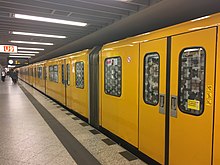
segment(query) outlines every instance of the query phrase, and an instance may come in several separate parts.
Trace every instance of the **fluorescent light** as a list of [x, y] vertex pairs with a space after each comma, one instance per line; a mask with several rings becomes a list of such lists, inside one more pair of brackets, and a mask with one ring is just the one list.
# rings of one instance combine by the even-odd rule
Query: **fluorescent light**
[[205, 17], [196, 18], [198, 19], [191, 20], [191, 22], [193, 22], [205, 19], [209, 18], [211, 16], [203, 16]]
[[116, 0], [116, 1], [129, 2], [132, 0]]
[[54, 35], [44, 34], [34, 33], [20, 32], [12, 31], [11, 33], [13, 34], [20, 35], [35, 36], [43, 37], [56, 38], [66, 38], [66, 36]]
[[13, 40], [8, 42], [17, 43], [32, 44], [43, 45], [55, 45], [52, 43], [48, 43], [40, 42], [36, 42], [22, 41], [17, 41], [16, 41]]
[[32, 58], [29, 56], [10, 56], [8, 57], [15, 58]]
[[11, 55], [15, 55], [15, 56], [19, 55], [28, 56], [35, 56], [35, 54], [25, 54], [18, 53], [14, 54], [9, 54]]
[[63, 20], [59, 19], [50, 18], [42, 17], [27, 15], [19, 14], [14, 14], [14, 17], [17, 18], [31, 20], [45, 22], [53, 23], [62, 24], [68, 25], [81, 26], [86, 26], [87, 24], [87, 23], [72, 21]]
[[18, 53], [31, 53], [38, 54], [40, 52], [34, 51], [18, 51]]
[[29, 50], [45, 50], [42, 48], [34, 48], [22, 47], [18, 47], [18, 49]]

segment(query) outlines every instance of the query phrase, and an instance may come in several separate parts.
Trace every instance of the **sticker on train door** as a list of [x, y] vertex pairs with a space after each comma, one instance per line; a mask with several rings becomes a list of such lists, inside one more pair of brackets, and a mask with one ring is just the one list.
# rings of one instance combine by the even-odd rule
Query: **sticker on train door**
[[130, 63], [131, 61], [131, 57], [129, 57], [131, 56], [127, 57], [127, 62]]
[[188, 102], [188, 109], [198, 110], [199, 112], [200, 108], [200, 101], [196, 100], [191, 100], [189, 98], [187, 104]]
[[206, 101], [207, 99], [206, 104], [206, 105], [211, 106], [212, 104], [212, 85], [208, 85], [207, 88]]

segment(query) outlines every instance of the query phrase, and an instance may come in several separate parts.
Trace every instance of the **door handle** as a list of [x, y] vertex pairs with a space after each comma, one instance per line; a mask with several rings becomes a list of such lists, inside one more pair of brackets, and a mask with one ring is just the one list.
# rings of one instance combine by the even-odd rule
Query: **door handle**
[[173, 117], [177, 118], [177, 96], [171, 96], [171, 102], [170, 111], [171, 117]]
[[159, 113], [164, 114], [165, 114], [165, 95], [164, 94], [160, 94], [159, 97]]

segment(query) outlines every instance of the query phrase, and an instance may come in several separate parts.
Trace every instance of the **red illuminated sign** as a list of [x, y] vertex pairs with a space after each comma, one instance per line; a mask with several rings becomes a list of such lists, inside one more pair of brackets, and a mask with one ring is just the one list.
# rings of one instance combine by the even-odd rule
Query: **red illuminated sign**
[[0, 45], [0, 52], [7, 53], [17, 53], [17, 46], [9, 45]]

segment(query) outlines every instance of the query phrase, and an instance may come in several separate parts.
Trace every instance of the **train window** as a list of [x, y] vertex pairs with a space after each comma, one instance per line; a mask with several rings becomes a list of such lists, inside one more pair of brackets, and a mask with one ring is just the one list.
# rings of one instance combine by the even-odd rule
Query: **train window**
[[53, 66], [49, 66], [49, 80], [52, 81], [53, 81]]
[[36, 77], [36, 68], [34, 68], [34, 72], [33, 73], [34, 77]]
[[33, 68], [31, 68], [30, 71], [30, 76], [34, 77], [33, 76]]
[[70, 85], [70, 64], [67, 64], [67, 85]]
[[46, 71], [47, 67], [45, 65], [43, 68], [44, 80], [47, 80], [47, 69]]
[[64, 69], [64, 64], [62, 64], [62, 84], [65, 84], [65, 80]]
[[120, 97], [122, 92], [122, 62], [121, 57], [114, 57], [112, 58], [107, 58], [106, 57], [105, 62], [104, 79], [105, 77], [104, 83], [105, 93], [110, 95]]
[[82, 88], [83, 90], [84, 86], [84, 62], [80, 61], [82, 62], [76, 62], [75, 67], [75, 71], [76, 85], [77, 88]]
[[42, 67], [39, 67], [37, 68], [38, 70], [37, 69], [38, 77], [40, 79], [42, 79]]
[[160, 61], [159, 54], [155, 52], [151, 53], [147, 53], [144, 58], [144, 98], [143, 96], [145, 103], [156, 106], [158, 104], [159, 100], [159, 85], [160, 65]]
[[204, 106], [205, 76], [205, 58], [206, 54], [204, 49], [200, 47], [195, 47], [193, 48], [187, 48], [182, 50], [180, 54], [179, 61], [179, 76], [178, 97], [178, 103], [179, 109], [183, 112], [188, 114], [197, 115], [197, 116], [202, 114], [204, 110]]
[[53, 68], [53, 73], [54, 71], [53, 76], [53, 81], [58, 83], [58, 65], [54, 65]]

